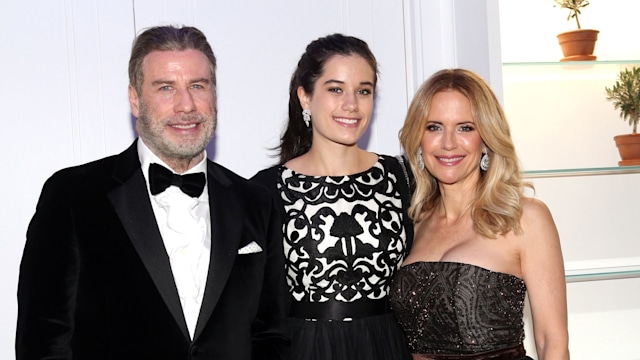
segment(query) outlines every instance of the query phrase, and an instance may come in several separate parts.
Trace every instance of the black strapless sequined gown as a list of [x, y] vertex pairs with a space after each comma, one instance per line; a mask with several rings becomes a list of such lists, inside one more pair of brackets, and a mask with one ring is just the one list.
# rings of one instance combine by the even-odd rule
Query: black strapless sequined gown
[[[526, 288], [523, 280], [512, 275], [488, 270], [474, 265], [451, 262], [416, 262], [402, 267], [396, 273], [390, 288], [390, 301], [395, 314], [408, 339], [410, 351], [415, 354], [423, 354], [423, 359], [489, 359], [512, 360], [527, 359], [521, 346], [524, 339], [523, 311], [525, 302]], [[496, 353], [500, 353], [500, 357], [489, 357]]]

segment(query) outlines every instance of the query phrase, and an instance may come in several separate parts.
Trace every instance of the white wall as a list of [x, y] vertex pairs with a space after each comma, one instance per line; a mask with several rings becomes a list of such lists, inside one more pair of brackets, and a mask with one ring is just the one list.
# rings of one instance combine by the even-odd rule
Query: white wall
[[[127, 62], [133, 37], [143, 28], [159, 24], [187, 24], [197, 26], [206, 33], [218, 58], [219, 126], [214, 140], [208, 149], [211, 158], [246, 177], [275, 162], [266, 149], [276, 145], [285, 118], [289, 78], [307, 42], [332, 32], [342, 32], [361, 37], [369, 43], [379, 62], [381, 73], [374, 121], [362, 145], [378, 153], [399, 154], [397, 134], [414, 91], [433, 71], [463, 63], [499, 86], [499, 75], [489, 62], [489, 48], [480, 48], [471, 55], [462, 51], [478, 41], [496, 44], [496, 28], [489, 26], [488, 17], [497, 15], [497, 0], [468, 7], [462, 0], [324, 0], [233, 1], [223, 0], [41, 0], [11, 1], [0, 1], [0, 64], [5, 80], [0, 89], [0, 102], [6, 125], [0, 133], [1, 167], [11, 174], [0, 183], [1, 248], [0, 253], [0, 319], [0, 359], [13, 358], [18, 270], [26, 230], [44, 181], [57, 169], [87, 162], [122, 151], [135, 137], [127, 97]], [[473, 11], [489, 14], [474, 19]]]

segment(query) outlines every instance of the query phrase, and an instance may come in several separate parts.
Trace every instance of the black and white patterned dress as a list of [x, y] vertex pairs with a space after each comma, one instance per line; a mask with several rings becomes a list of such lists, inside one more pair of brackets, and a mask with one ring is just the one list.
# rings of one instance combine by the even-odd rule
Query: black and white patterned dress
[[267, 169], [256, 175], [253, 179], [275, 190], [283, 210], [283, 228], [287, 281], [292, 299], [290, 325], [292, 340], [291, 359], [369, 359], [410, 359], [405, 338], [389, 308], [387, 295], [391, 279], [408, 253], [413, 236], [412, 227], [406, 213], [410, 198], [406, 172], [396, 158], [381, 155], [375, 165], [362, 173], [346, 176], [307, 176], [282, 166]]

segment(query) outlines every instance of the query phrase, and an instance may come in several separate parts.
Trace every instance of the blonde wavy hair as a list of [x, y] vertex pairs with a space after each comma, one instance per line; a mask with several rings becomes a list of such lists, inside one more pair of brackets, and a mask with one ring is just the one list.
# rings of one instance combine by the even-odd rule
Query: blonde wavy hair
[[470, 205], [471, 215], [476, 232], [485, 237], [492, 238], [512, 232], [521, 233], [520, 221], [522, 214], [521, 200], [524, 196], [524, 188], [533, 189], [533, 184], [523, 181], [520, 166], [510, 134], [510, 130], [503, 110], [491, 88], [482, 78], [470, 70], [462, 69], [445, 69], [437, 72], [424, 82], [416, 93], [408, 110], [404, 125], [400, 132], [400, 141], [407, 155], [416, 180], [416, 188], [412, 198], [409, 214], [415, 223], [421, 220], [421, 215], [434, 208], [439, 202], [441, 196], [437, 179], [427, 171], [419, 168], [417, 152], [420, 147], [434, 95], [443, 91], [452, 90], [460, 92], [470, 101], [473, 120], [480, 136], [487, 149], [490, 165], [487, 171], [482, 171], [475, 198]]

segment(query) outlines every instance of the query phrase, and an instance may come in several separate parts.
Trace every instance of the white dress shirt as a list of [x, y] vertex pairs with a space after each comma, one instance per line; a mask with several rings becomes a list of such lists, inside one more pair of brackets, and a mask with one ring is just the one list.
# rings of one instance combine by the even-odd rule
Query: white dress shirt
[[[155, 216], [170, 262], [171, 268], [190, 335], [193, 338], [206, 284], [210, 259], [211, 241], [211, 230], [208, 192], [206, 185], [203, 192], [197, 199], [185, 194], [176, 186], [170, 186], [164, 191], [154, 196], [148, 191]], [[171, 169], [161, 160], [139, 139], [137, 146], [140, 161], [146, 182], [149, 190], [149, 164], [156, 163]], [[203, 160], [183, 174], [202, 172], [207, 173], [206, 156], [206, 151]]]

